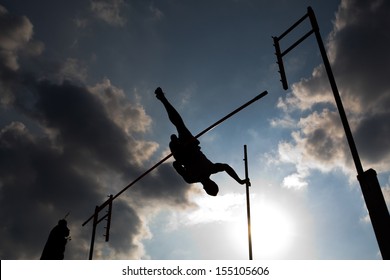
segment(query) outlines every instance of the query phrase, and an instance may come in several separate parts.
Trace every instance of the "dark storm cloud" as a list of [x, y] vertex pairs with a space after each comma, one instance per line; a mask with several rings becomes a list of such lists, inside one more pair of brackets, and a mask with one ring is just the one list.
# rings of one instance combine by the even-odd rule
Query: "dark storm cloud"
[[[41, 253], [49, 232], [66, 213], [72, 212], [68, 219], [73, 238], [65, 254], [68, 259], [86, 257], [90, 233], [80, 226], [92, 213], [95, 206], [103, 202], [107, 194], [120, 189], [144, 171], [144, 167], [157, 148], [157, 143], [140, 138], [149, 128], [151, 120], [140, 104], [131, 104], [121, 90], [113, 86], [107, 79], [100, 84], [89, 87], [78, 81], [60, 79], [50, 80], [46, 77], [59, 77], [62, 73], [41, 73], [41, 69], [35, 73], [25, 71], [21, 62], [17, 64], [20, 46], [31, 46], [32, 38], [32, 24], [27, 18], [9, 15], [4, 8], [0, 6], [0, 22], [6, 13], [7, 23], [2, 30], [0, 38], [0, 87], [3, 114], [10, 112], [19, 118], [0, 128], [0, 218], [2, 222], [0, 228], [0, 259], [38, 259]], [[119, 199], [114, 202], [114, 212], [109, 253], [96, 250], [96, 255], [106, 258], [141, 258], [143, 253], [141, 241], [147, 233], [145, 222], [138, 212], [145, 205], [157, 208], [161, 205], [169, 205], [173, 207], [185, 207], [188, 203], [188, 192], [190, 188], [175, 174], [169, 164], [164, 164], [151, 176], [141, 183], [134, 196], [125, 200]], [[11, 52], [4, 51], [8, 42], [16, 42]], [[72, 70], [68, 70], [66, 78], [72, 77]], [[142, 203], [129, 204], [132, 199]], [[42, 74], [46, 79], [41, 78], [37, 73]], [[20, 41], [13, 38], [26, 38]]]
[[380, 100], [388, 93], [389, 89], [388, 74], [390, 70], [390, 58], [387, 54], [389, 49], [390, 39], [388, 28], [390, 21], [388, 14], [390, 10], [390, 5], [389, 1], [371, 1], [356, 0], [352, 1], [343, 1], [343, 5], [339, 9], [335, 30], [331, 37], [334, 42], [331, 47], [333, 64], [335, 73], [340, 76], [340, 85], [345, 84], [346, 86], [345, 93], [349, 95], [358, 96], [365, 110], [371, 109], [381, 105]]
[[163, 196], [165, 202], [169, 205], [175, 205], [185, 207], [189, 205], [190, 203], [188, 195], [195, 186], [184, 183], [183, 179], [176, 173], [170, 162], [163, 164], [153, 173], [149, 176], [145, 178], [143, 182], [141, 187], [135, 190], [140, 196], [152, 200], [160, 200]]
[[335, 42], [332, 48], [335, 73], [339, 76], [343, 97], [347, 100], [346, 107], [354, 113], [361, 119], [356, 128], [356, 141], [362, 157], [371, 164], [378, 164], [382, 161], [389, 163], [390, 147], [387, 140], [390, 136], [389, 108], [390, 102], [390, 85], [388, 77], [390, 70], [390, 58], [387, 54], [390, 47], [390, 36], [387, 28], [390, 24], [390, 19], [387, 15], [390, 11], [390, 1], [366, 1], [356, 0], [354, 1], [344, 1], [344, 6], [340, 7], [338, 19], [340, 29], [336, 29], [332, 37]]
[[124, 173], [130, 169], [126, 156], [131, 157], [127, 150], [127, 146], [128, 140], [124, 132], [110, 120], [105, 113], [103, 105], [87, 89], [83, 87], [76, 86], [66, 82], [61, 85], [55, 85], [48, 82], [42, 82], [37, 85], [36, 91], [37, 99], [33, 110], [30, 115], [38, 119], [39, 123], [50, 129], [54, 129], [57, 144], [69, 150], [73, 153], [77, 153], [85, 157], [88, 161], [95, 162], [100, 162], [119, 172]]
[[[142, 142], [131, 137], [110, 118], [101, 100], [84, 87], [67, 82], [60, 84], [54, 84], [48, 81], [37, 82], [33, 85], [28, 83], [27, 94], [33, 95], [25, 98], [15, 98], [14, 107], [40, 125], [44, 130], [40, 136], [35, 136], [21, 123], [14, 123], [3, 129], [1, 136], [2, 161], [0, 167], [4, 166], [1, 178], [2, 186], [2, 198], [14, 197], [12, 206], [7, 205], [9, 200], [4, 200], [3, 206], [16, 214], [8, 218], [8, 228], [17, 221], [22, 222], [17, 224], [22, 228], [24, 219], [30, 219], [32, 215], [40, 220], [42, 227], [71, 211], [73, 220], [82, 223], [81, 219], [93, 211], [95, 205], [101, 202], [101, 194], [110, 192], [106, 184], [109, 180], [103, 178], [112, 174], [119, 174], [124, 182], [132, 180], [144, 171], [131, 161], [142, 153]], [[140, 200], [146, 205], [152, 201], [157, 208], [159, 204], [177, 207], [185, 207], [189, 203], [187, 195], [190, 188], [173, 171], [173, 167], [169, 164], [161, 166], [153, 175], [141, 182], [135, 193]], [[122, 205], [123, 210], [116, 213], [127, 221], [125, 228], [121, 222], [116, 223], [124, 233], [115, 237], [112, 248], [123, 257], [123, 246], [114, 246], [115, 242], [124, 243], [130, 255], [132, 249], [137, 249], [139, 245], [131, 243], [129, 239], [140, 234], [140, 219], [130, 206]], [[20, 190], [26, 200], [20, 200], [24, 208], [16, 207]], [[20, 255], [6, 255], [11, 252], [3, 252], [5, 257], [18, 258]], [[8, 244], [14, 234], [16, 230], [7, 234]], [[27, 229], [36, 233], [39, 240], [39, 226], [35, 229]], [[40, 213], [50, 209], [51, 215]], [[27, 209], [28, 215], [24, 216], [22, 209]], [[29, 207], [37, 209], [34, 211], [28, 211]], [[129, 216], [124, 213], [134, 213]], [[12, 217], [19, 217], [15, 221]], [[28, 244], [31, 248], [35, 244]], [[42, 215], [47, 216], [45, 221]], [[146, 148], [151, 144], [146, 143]], [[123, 187], [119, 185], [115, 189]]]
[[95, 200], [99, 199], [98, 193], [91, 188], [99, 188], [99, 184], [92, 178], [80, 174], [72, 168], [73, 159], [67, 155], [61, 155], [54, 149], [50, 149], [51, 145], [47, 139], [34, 137], [21, 123], [14, 123], [3, 129], [0, 135], [0, 154], [1, 210], [1, 217], [3, 221], [1, 228], [1, 259], [37, 258], [41, 251], [49, 228], [55, 225], [60, 218], [64, 217], [67, 212], [72, 211], [77, 215], [85, 211], [88, 206], [93, 207], [87, 199]]
[[360, 152], [368, 162], [372, 163], [376, 163], [380, 162], [385, 158], [389, 157], [390, 153], [389, 141], [390, 133], [390, 128], [389, 124], [390, 116], [390, 112], [378, 112], [369, 117], [363, 119], [360, 123], [355, 133], [357, 141], [356, 145], [360, 148]]

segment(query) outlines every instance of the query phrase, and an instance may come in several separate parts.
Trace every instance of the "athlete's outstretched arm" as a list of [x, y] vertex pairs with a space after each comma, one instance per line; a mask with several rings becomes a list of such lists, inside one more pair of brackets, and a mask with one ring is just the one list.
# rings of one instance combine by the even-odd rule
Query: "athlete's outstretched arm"
[[213, 173], [222, 172], [224, 171], [234, 179], [240, 184], [244, 184], [248, 181], [240, 178], [233, 168], [229, 165], [225, 163], [215, 163], [214, 166], [216, 172]]

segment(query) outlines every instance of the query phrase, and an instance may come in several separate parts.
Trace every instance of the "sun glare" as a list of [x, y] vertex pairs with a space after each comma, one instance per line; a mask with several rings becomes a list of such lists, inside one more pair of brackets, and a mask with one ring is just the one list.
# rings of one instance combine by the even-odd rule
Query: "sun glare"
[[[291, 252], [294, 237], [296, 234], [296, 224], [293, 213], [282, 204], [265, 199], [263, 196], [251, 195], [251, 218], [252, 250], [254, 259], [288, 259]], [[182, 223], [190, 225], [219, 223], [221, 230], [220, 234], [224, 235], [229, 245], [231, 255], [224, 257], [230, 257], [239, 259], [248, 257], [248, 232], [245, 194], [229, 193], [229, 194], [218, 196], [218, 198], [203, 196], [195, 202], [200, 206], [195, 211], [184, 214]], [[222, 225], [228, 230], [223, 232]], [[225, 242], [221, 238], [221, 243]], [[211, 234], [207, 231], [207, 235]], [[212, 233], [217, 235], [217, 232]]]
[[[253, 259], [281, 259], [286, 258], [290, 247], [292, 244], [294, 233], [294, 221], [290, 214], [283, 207], [283, 206], [257, 199], [253, 199], [253, 204], [251, 200], [251, 227], [252, 245]], [[236, 221], [237, 225], [232, 233], [234, 240], [238, 240], [236, 246], [238, 246], [240, 250], [244, 249], [248, 253], [248, 231], [246, 213], [245, 214], [245, 221]]]

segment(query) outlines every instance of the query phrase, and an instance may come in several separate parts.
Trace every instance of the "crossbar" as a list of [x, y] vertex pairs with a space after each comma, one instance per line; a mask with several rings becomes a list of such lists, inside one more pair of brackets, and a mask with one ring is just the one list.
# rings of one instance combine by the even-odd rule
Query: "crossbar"
[[[111, 202], [118, 197], [124, 192], [131, 187], [156, 168], [167, 160], [172, 156], [171, 152], [170, 154], [166, 156], [143, 173], [133, 181], [125, 187], [122, 190], [112, 197], [111, 197], [100, 206], [97, 207], [98, 211], [102, 210], [104, 208]], [[203, 135], [217, 126], [226, 120], [245, 108], [268, 94], [268, 91], [264, 91], [258, 95], [222, 118], [202, 131], [195, 136], [195, 138], [197, 138]], [[93, 215], [87, 219], [81, 226], [85, 226], [89, 221], [93, 219], [94, 215]]]

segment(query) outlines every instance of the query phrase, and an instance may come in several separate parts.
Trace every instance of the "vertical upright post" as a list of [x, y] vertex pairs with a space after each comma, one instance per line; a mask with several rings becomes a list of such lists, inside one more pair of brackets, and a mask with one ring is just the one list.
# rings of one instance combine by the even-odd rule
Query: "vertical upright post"
[[89, 256], [89, 260], [92, 260], [93, 256], [94, 246], [95, 237], [96, 233], [96, 229], [98, 216], [99, 210], [99, 206], [96, 206], [93, 218], [93, 227], [91, 241]]
[[250, 210], [250, 202], [249, 189], [250, 185], [248, 173], [248, 166], [247, 149], [247, 145], [244, 145], [244, 154], [245, 170], [246, 190], [247, 211], [248, 231], [248, 235], [249, 255], [249, 259], [252, 260], [253, 260], [252, 248], [251, 231], [251, 227]]
[[107, 224], [106, 228], [105, 241], [108, 242], [109, 240], [109, 234], [111, 223], [112, 207], [112, 203], [113, 195], [111, 195], [110, 194], [109, 199], [110, 202], [108, 207], [109, 207], [107, 215]]
[[314, 31], [315, 35], [319, 48], [323, 61], [328, 78], [330, 83], [335, 100], [344, 129], [346, 136], [351, 152], [355, 165], [358, 175], [363, 174], [363, 169], [358, 153], [352, 134], [347, 118], [340, 96], [333, 73], [330, 63], [328, 59], [324, 45], [319, 31], [319, 27], [313, 10], [311, 7], [308, 7], [308, 13], [312, 27]]

